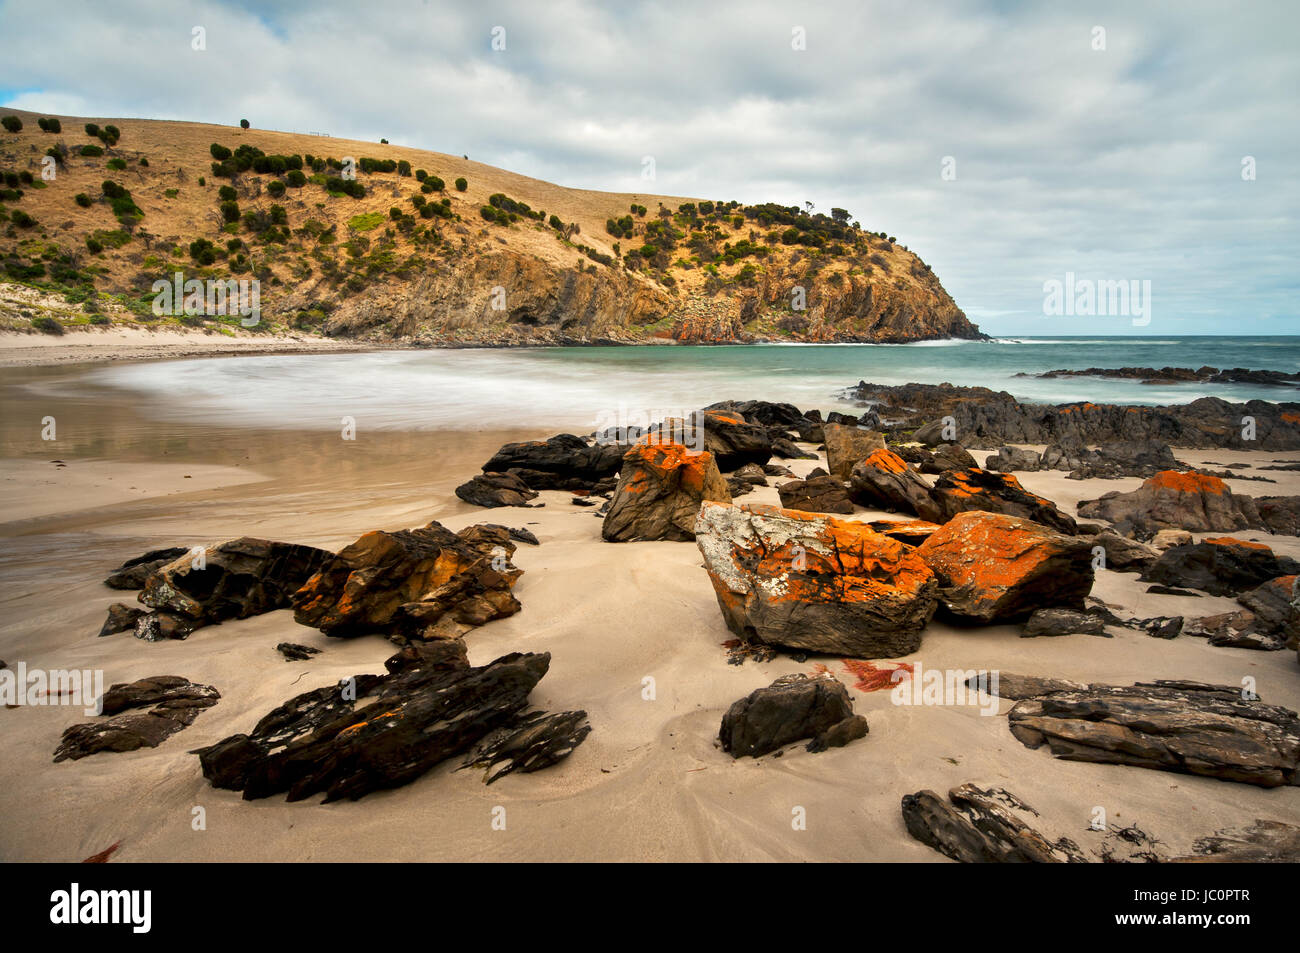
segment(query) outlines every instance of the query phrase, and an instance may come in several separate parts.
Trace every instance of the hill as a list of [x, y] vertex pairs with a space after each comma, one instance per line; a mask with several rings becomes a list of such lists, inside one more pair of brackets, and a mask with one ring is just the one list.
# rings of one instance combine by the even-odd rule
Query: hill
[[0, 326], [16, 330], [127, 323], [204, 326], [229, 334], [242, 333], [238, 315], [155, 315], [153, 283], [181, 272], [187, 280], [257, 279], [260, 284], [260, 334], [289, 328], [329, 336], [420, 345], [490, 345], [781, 341], [888, 342], [982, 336], [951, 299], [929, 267], [892, 236], [866, 231], [843, 209], [826, 215], [795, 207], [565, 188], [452, 155], [323, 136], [172, 121], [83, 119], [6, 110], [0, 145], [0, 258], [6, 281], [46, 292], [0, 295]]

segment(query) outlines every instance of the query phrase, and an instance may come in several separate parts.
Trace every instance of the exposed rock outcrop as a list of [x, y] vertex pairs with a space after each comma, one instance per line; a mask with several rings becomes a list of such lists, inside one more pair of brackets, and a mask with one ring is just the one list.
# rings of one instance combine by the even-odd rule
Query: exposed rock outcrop
[[1217, 477], [1191, 472], [1163, 471], [1146, 480], [1139, 489], [1128, 493], [1109, 493], [1097, 500], [1081, 502], [1078, 509], [1080, 516], [1091, 519], [1104, 519], [1114, 524], [1121, 535], [1147, 537], [1162, 529], [1175, 529], [1193, 532], [1230, 532], [1248, 529], [1263, 529], [1264, 525], [1251, 497], [1234, 495], [1225, 482]]
[[884, 449], [885, 445], [883, 437], [879, 432], [854, 425], [828, 423], [823, 426], [823, 431], [827, 462], [827, 469], [831, 475], [842, 481], [849, 480], [853, 467], [876, 450]]
[[680, 444], [667, 442], [653, 442], [636, 446], [627, 451], [620, 477], [602, 526], [602, 537], [607, 541], [656, 540], [689, 541], [695, 539], [694, 526], [703, 500], [730, 503], [731, 494], [710, 453], [706, 451], [693, 451]]
[[1063, 512], [1051, 501], [1025, 490], [1013, 475], [976, 468], [946, 471], [936, 480], [931, 495], [938, 512], [936, 522], [942, 522], [960, 513], [971, 511], [981, 511], [1021, 517], [1049, 527], [1061, 533], [1073, 536], [1078, 530], [1075, 520]]
[[1300, 564], [1288, 557], [1277, 557], [1267, 545], [1229, 537], [1208, 538], [1196, 543], [1175, 546], [1167, 550], [1141, 574], [1140, 580], [1166, 586], [1196, 589], [1215, 595], [1236, 595], [1280, 576], [1294, 575], [1300, 571]]
[[[176, 676], [156, 676], [129, 683], [114, 684], [104, 694], [101, 704], [103, 720], [73, 725], [66, 729], [54, 754], [54, 761], [75, 760], [103, 751], [120, 752], [136, 750], [142, 747], [156, 747], [169, 737], [191, 724], [203, 710], [216, 704], [220, 696], [216, 689]], [[127, 710], [152, 705], [148, 712], [131, 712]]]
[[846, 687], [835, 676], [794, 674], [782, 677], [732, 704], [722, 720], [720, 735], [722, 749], [734, 758], [746, 756], [759, 757], [802, 739], [813, 739], [808, 750], [819, 751], [865, 736], [868, 730], [866, 719], [853, 714], [853, 703]]

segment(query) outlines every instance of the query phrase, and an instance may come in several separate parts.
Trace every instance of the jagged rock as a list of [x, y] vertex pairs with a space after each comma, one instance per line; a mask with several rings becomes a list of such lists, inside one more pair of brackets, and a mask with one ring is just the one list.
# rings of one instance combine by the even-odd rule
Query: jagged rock
[[107, 617], [98, 634], [101, 637], [128, 630], [134, 629], [139, 618], [145, 614], [143, 610], [128, 606], [122, 603], [114, 603], [107, 609]]
[[756, 464], [747, 464], [734, 471], [731, 475], [732, 479], [755, 486], [768, 486], [768, 476], [763, 467]]
[[777, 489], [782, 508], [806, 512], [850, 514], [855, 511], [848, 490], [841, 481], [829, 475], [811, 476], [805, 480], [797, 480], [778, 485]]
[[1272, 496], [1255, 498], [1255, 504], [1260, 518], [1269, 531], [1278, 535], [1300, 536], [1300, 496]]
[[976, 468], [947, 471], [938, 478], [932, 490], [932, 497], [942, 517], [934, 521], [942, 522], [960, 513], [971, 511], [998, 513], [1029, 519], [1067, 535], [1076, 535], [1077, 526], [1073, 518], [1064, 513], [1051, 501], [1026, 491], [1013, 475]]
[[815, 675], [794, 674], [782, 677], [732, 704], [722, 719], [720, 734], [722, 749], [734, 758], [746, 756], [759, 757], [800, 739], [822, 739], [826, 745], [860, 731], [865, 734], [865, 719], [853, 715], [853, 703], [846, 687], [831, 675]]
[[921, 631], [934, 612], [936, 583], [933, 575], [908, 546], [876, 533], [861, 523], [761, 505], [735, 506], [705, 502], [696, 525], [697, 542], [728, 629], [744, 640], [859, 657], [887, 658], [907, 654], [919, 647]]
[[543, 441], [509, 443], [501, 447], [481, 469], [486, 473], [512, 473], [532, 490], [557, 490], [598, 489], [607, 483], [611, 483], [619, 470], [627, 444], [615, 441], [589, 443], [584, 438], [569, 434], [560, 434]]
[[1270, 651], [1285, 649], [1284, 641], [1260, 630], [1255, 614], [1247, 610], [1238, 610], [1194, 619], [1185, 626], [1188, 635], [1207, 638], [1210, 644], [1215, 646]]
[[1090, 547], [1084, 538], [1063, 535], [1033, 521], [1008, 515], [975, 511], [958, 514], [931, 535], [915, 552], [938, 577], [940, 601], [956, 616], [981, 622], [1010, 621], [1027, 616], [1036, 609], [1055, 607], [1081, 610], [1094, 581]]
[[1172, 617], [1155, 617], [1128, 622], [1130, 627], [1142, 630], [1151, 637], [1168, 640], [1178, 637], [1184, 629], [1185, 619], [1181, 616]]
[[1118, 572], [1140, 572], [1155, 562], [1159, 555], [1155, 549], [1138, 542], [1121, 536], [1112, 530], [1107, 529], [1087, 539], [1092, 547], [1100, 546], [1104, 553], [1104, 568]]
[[1114, 524], [1121, 535], [1146, 537], [1163, 529], [1175, 529], [1193, 532], [1216, 532], [1265, 528], [1251, 497], [1234, 495], [1223, 480], [1213, 476], [1192, 472], [1171, 471], [1159, 472], [1145, 481], [1138, 490], [1127, 493], [1109, 493], [1097, 500], [1081, 502], [1078, 508], [1079, 516], [1106, 520]]
[[722, 411], [741, 415], [745, 420], [765, 427], [797, 432], [801, 441], [816, 443], [822, 441], [820, 411], [802, 412], [790, 403], [776, 403], [759, 400], [746, 401], [723, 401], [707, 406], [704, 411]]
[[1086, 690], [1055, 693], [1019, 700], [1008, 715], [1013, 736], [1033, 750], [1046, 744], [1055, 758], [1128, 765], [1214, 777], [1267, 787], [1300, 783], [1300, 719], [1290, 710], [1244, 699], [1241, 688], [1180, 681], [1159, 681], [1126, 687], [1094, 686]]
[[456, 496], [470, 504], [483, 507], [528, 506], [530, 501], [536, 498], [539, 494], [531, 489], [516, 475], [509, 473], [486, 472], [472, 478], [454, 489]]
[[883, 436], [877, 431], [865, 429], [855, 426], [828, 423], [823, 426], [824, 439], [827, 459], [827, 469], [831, 475], [842, 481], [847, 481], [855, 464], [865, 459], [874, 451], [885, 447]]
[[439, 638], [459, 635], [470, 628], [518, 612], [520, 605], [511, 591], [522, 571], [509, 562], [516, 549], [508, 531], [500, 526], [470, 526], [455, 534], [435, 521], [424, 527], [394, 532], [371, 531], [335, 555], [293, 595], [294, 619], [300, 624], [318, 628], [327, 635], [344, 637], [380, 632], [411, 638]]
[[1094, 450], [1083, 450], [1076, 460], [1070, 461], [1073, 465], [1066, 467], [1058, 466], [1057, 469], [1069, 469], [1070, 479], [1113, 479], [1133, 476], [1150, 477], [1161, 471], [1187, 469], [1186, 465], [1177, 460], [1168, 444], [1153, 440], [1110, 442]]
[[766, 477], [780, 477], [795, 478], [795, 473], [785, 466], [769, 463], [762, 468]]
[[554, 713], [534, 712], [522, 715], [513, 723], [494, 732], [482, 741], [461, 767], [479, 767], [485, 769], [484, 783], [489, 784], [515, 771], [530, 773], [555, 764], [569, 755], [592, 731], [585, 710]]
[[[190, 682], [178, 676], [155, 676], [130, 683], [121, 683], [111, 686], [102, 698], [101, 714], [106, 720], [73, 725], [66, 729], [54, 754], [54, 762], [79, 759], [101, 751], [123, 752], [145, 747], [156, 747], [167, 738], [191, 724], [202, 710], [216, 704], [220, 696], [215, 688]], [[154, 706], [149, 712], [127, 712], [127, 709]]]
[[874, 451], [852, 468], [850, 478], [850, 495], [853, 500], [861, 505], [913, 513], [925, 521], [942, 522], [945, 517], [942, 509], [931, 498], [932, 489], [929, 483], [915, 471], [900, 457], [889, 450], [883, 448]]
[[[847, 398], [877, 405], [880, 413], [900, 422], [900, 426], [918, 427], [913, 438], [924, 443], [937, 444], [946, 428], [942, 418], [948, 417], [965, 447], [993, 449], [1005, 445], [1104, 445], [1122, 441], [1156, 441], [1174, 446], [1230, 450], [1300, 450], [1300, 404], [1259, 400], [1233, 404], [1217, 398], [1205, 398], [1163, 408], [1081, 402], [1058, 405], [1022, 404], [1009, 393], [984, 388], [926, 384], [884, 385], [862, 381], [847, 393]], [[1240, 422], [1246, 415], [1255, 419], [1253, 433], [1245, 434]]]
[[510, 539], [536, 546], [541, 544], [535, 534], [526, 528], [510, 527], [506, 527], [499, 524], [479, 524], [489, 530], [502, 530], [506, 532]]
[[137, 620], [136, 636], [152, 641], [161, 638], [184, 638], [197, 628], [287, 607], [293, 593], [333, 556], [328, 551], [302, 545], [242, 537], [207, 548], [200, 559], [188, 553], [152, 572], [138, 600], [157, 611]]
[[[453, 639], [430, 647], [409, 646], [385, 663], [390, 675], [365, 675], [298, 695], [265, 716], [249, 735], [237, 734], [194, 752], [199, 755], [204, 776], [216, 787], [238, 790], [249, 800], [284, 792], [291, 802], [324, 792], [326, 802], [346, 797], [355, 800], [372, 791], [400, 786], [414, 780], [443, 760], [464, 754], [494, 731], [509, 726], [525, 729], [535, 721], [518, 722], [531, 690], [549, 669], [550, 654], [509, 654], [479, 668], [467, 665], [463, 643]], [[547, 730], [529, 742], [519, 735], [510, 753], [557, 759], [568, 751], [546, 745]], [[568, 737], [581, 741], [575, 730]]]
[[997, 697], [1015, 700], [1037, 696], [1059, 691], [1077, 691], [1090, 688], [1090, 684], [1066, 679], [1024, 675], [1000, 671], [993, 678], [993, 673], [978, 674], [965, 680], [965, 684], [970, 688], [986, 692]]
[[143, 589], [148, 576], [155, 571], [189, 552], [186, 547], [171, 547], [152, 550], [126, 561], [105, 579], [105, 585], [111, 588], [123, 590]]
[[1042, 459], [1040, 453], [1030, 449], [1004, 446], [996, 453], [986, 458], [984, 469], [1003, 472], [1022, 471], [1038, 471], [1041, 467]]
[[308, 660], [313, 656], [320, 653], [320, 649], [297, 643], [281, 642], [274, 648], [284, 656], [286, 661], [297, 661]]
[[949, 791], [950, 805], [932, 791], [925, 790], [902, 797], [903, 820], [910, 836], [954, 860], [964, 863], [1077, 863], [1087, 861], [1078, 845], [1064, 836], [1053, 843], [1015, 814], [1037, 817], [1038, 812], [1006, 790], [998, 788], [986, 790], [968, 783]]
[[860, 715], [853, 715], [838, 722], [816, 736], [805, 748], [811, 753], [819, 753], [834, 747], [842, 747], [855, 740], [865, 737], [869, 732], [869, 725], [866, 718]]
[[1276, 639], [1282, 644], [1278, 647], [1296, 648], [1300, 643], [1300, 576], [1288, 575], [1272, 579], [1258, 587], [1238, 596], [1238, 602], [1255, 615], [1258, 630]]
[[1168, 586], [1196, 589], [1215, 595], [1236, 595], [1280, 576], [1293, 575], [1300, 571], [1300, 564], [1288, 557], [1278, 557], [1266, 545], [1227, 537], [1216, 537], [1167, 549], [1139, 578], [1143, 581]]
[[1022, 637], [1028, 638], [1049, 636], [1053, 637], [1074, 634], [1084, 634], [1096, 636], [1109, 637], [1105, 630], [1105, 620], [1097, 615], [1063, 608], [1046, 608], [1037, 610], [1031, 614], [1024, 627]]
[[701, 502], [707, 500], [729, 503], [732, 496], [710, 453], [692, 451], [677, 443], [657, 442], [633, 446], [625, 455], [623, 468], [602, 527], [602, 536], [606, 541], [657, 540], [688, 541], [694, 539], [694, 526]]

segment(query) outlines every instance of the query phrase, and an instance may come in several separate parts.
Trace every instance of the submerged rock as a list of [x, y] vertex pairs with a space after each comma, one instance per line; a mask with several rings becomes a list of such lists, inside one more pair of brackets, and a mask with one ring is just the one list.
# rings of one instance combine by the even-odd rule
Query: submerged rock
[[695, 528], [699, 547], [728, 629], [744, 640], [851, 656], [882, 658], [907, 654], [919, 647], [921, 631], [935, 610], [936, 581], [932, 573], [910, 547], [877, 533], [862, 523], [762, 505], [736, 506], [705, 502]]
[[746, 756], [759, 757], [802, 739], [814, 739], [808, 750], [818, 751], [843, 744], [867, 734], [866, 719], [853, 714], [853, 703], [846, 687], [832, 675], [815, 675], [794, 674], [782, 677], [732, 704], [722, 720], [720, 734], [722, 749], [734, 758]]

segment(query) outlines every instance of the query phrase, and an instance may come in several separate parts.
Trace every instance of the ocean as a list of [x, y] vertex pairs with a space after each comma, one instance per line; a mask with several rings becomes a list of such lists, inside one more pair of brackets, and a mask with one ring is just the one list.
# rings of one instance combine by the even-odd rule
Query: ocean
[[1300, 400], [1300, 388], [1234, 384], [1144, 385], [1136, 381], [1083, 378], [1042, 379], [1016, 376], [1064, 368], [1151, 366], [1246, 368], [1294, 372], [1300, 368], [1300, 337], [1054, 337], [1008, 338], [982, 342], [939, 341], [905, 345], [788, 345], [547, 348], [527, 349], [403, 350], [341, 354], [279, 355], [153, 362], [98, 367], [31, 386], [84, 397], [98, 389], [138, 394], [144, 414], [172, 420], [277, 429], [337, 429], [344, 416], [367, 428], [412, 430], [529, 428], [583, 431], [683, 414], [717, 400], [757, 398], [791, 402], [803, 409], [854, 411], [840, 393], [860, 380], [889, 384], [946, 382], [1005, 390], [1025, 401], [1057, 403], [1082, 400], [1130, 404], [1175, 404], [1210, 395], [1232, 400]]

